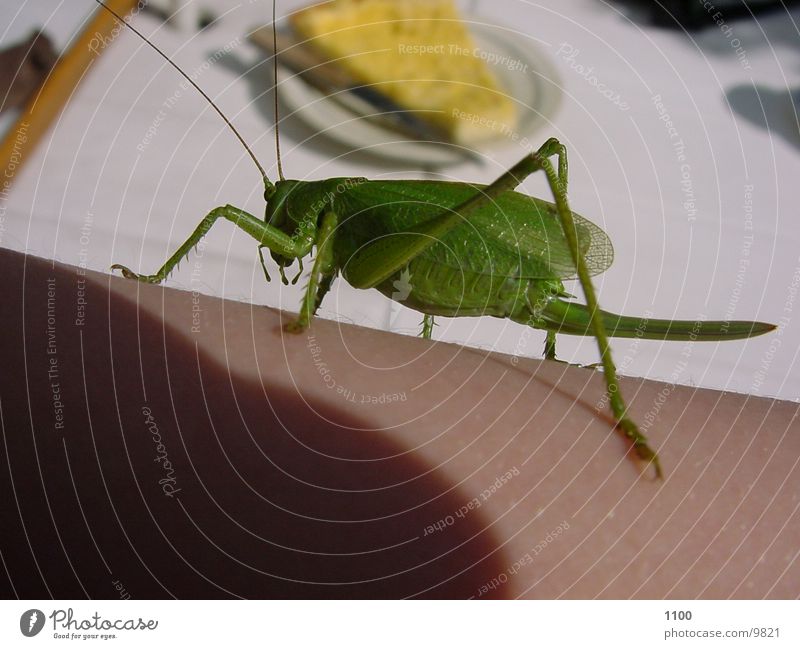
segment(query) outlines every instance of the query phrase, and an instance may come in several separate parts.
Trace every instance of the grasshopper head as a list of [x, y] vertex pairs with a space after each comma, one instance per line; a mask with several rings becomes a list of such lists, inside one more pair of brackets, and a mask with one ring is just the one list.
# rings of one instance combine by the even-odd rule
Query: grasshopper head
[[[310, 250], [316, 238], [321, 216], [327, 210], [332, 208], [337, 198], [354, 185], [365, 181], [360, 178], [333, 178], [316, 181], [282, 180], [275, 183], [273, 192], [268, 196], [265, 217], [267, 223], [283, 232], [296, 241], [307, 244], [304, 248]], [[292, 264], [295, 260], [273, 252], [272, 256], [282, 269]]]
[[[292, 200], [294, 191], [303, 183], [299, 181], [289, 181], [283, 180], [276, 183], [269, 193], [265, 192], [265, 198], [267, 202], [265, 214], [265, 221], [274, 227], [291, 236], [295, 234], [296, 226], [290, 215], [290, 204]], [[294, 259], [282, 255], [274, 251], [270, 251], [272, 258], [279, 265], [283, 277], [283, 270], [294, 263]]]
[[[320, 215], [332, 203], [335, 193], [329, 189], [330, 181], [312, 181], [282, 180], [275, 183], [273, 193], [268, 197], [265, 218], [266, 222], [296, 240], [305, 241], [310, 249], [316, 237]], [[273, 251], [270, 255], [282, 269], [292, 265], [294, 260]]]
[[290, 201], [293, 193], [299, 185], [303, 184], [302, 181], [278, 181], [274, 186], [270, 194], [265, 193], [265, 198], [267, 202], [265, 216], [265, 221], [269, 224], [280, 229], [288, 234], [292, 234], [287, 230], [289, 207]]

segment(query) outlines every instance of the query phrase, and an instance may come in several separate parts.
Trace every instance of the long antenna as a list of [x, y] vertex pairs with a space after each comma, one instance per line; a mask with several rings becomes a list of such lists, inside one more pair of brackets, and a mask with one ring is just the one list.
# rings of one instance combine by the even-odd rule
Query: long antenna
[[273, 0], [272, 24], [273, 38], [273, 66], [274, 88], [274, 107], [275, 129], [275, 138], [277, 165], [278, 172], [280, 180], [285, 180], [282, 169], [280, 146], [279, 127], [278, 90], [278, 55], [277, 44], [276, 21], [276, 0]]
[[[263, 167], [259, 162], [252, 151], [238, 131], [210, 97], [177, 65], [158, 47], [120, 15], [108, 6], [101, 0], [95, 0], [98, 4], [113, 15], [117, 21], [128, 28], [146, 43], [176, 70], [203, 96], [220, 116], [235, 135], [243, 146], [257, 167], [262, 176], [264, 182], [265, 188], [270, 188], [274, 187], [270, 180], [269, 180]], [[280, 159], [279, 161], [279, 171], [280, 169]]]

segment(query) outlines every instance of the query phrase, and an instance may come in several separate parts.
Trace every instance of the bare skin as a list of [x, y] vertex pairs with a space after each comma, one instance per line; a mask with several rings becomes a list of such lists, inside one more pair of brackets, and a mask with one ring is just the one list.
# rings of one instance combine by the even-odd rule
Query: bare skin
[[[317, 319], [300, 335], [285, 334], [281, 325], [293, 317], [265, 307], [228, 301], [86, 272], [88, 301], [82, 326], [59, 325], [57, 357], [74, 368], [91, 356], [135, 354], [146, 361], [116, 364], [112, 377], [84, 375], [87, 383], [116, 390], [102, 402], [120, 402], [119, 431], [95, 429], [93, 435], [123, 436], [130, 461], [111, 450], [95, 459], [87, 446], [86, 468], [114, 465], [138, 485], [137, 503], [147, 503], [159, 525], [151, 531], [152, 543], [170, 539], [174, 565], [190, 564], [210, 592], [183, 592], [181, 578], [154, 557], [129, 566], [122, 582], [138, 585], [140, 596], [318, 596], [300, 583], [317, 573], [325, 596], [565, 598], [794, 598], [800, 595], [800, 570], [797, 541], [800, 536], [800, 429], [797, 404], [625, 378], [620, 379], [634, 421], [644, 425], [661, 458], [666, 478], [659, 482], [644, 472], [605, 407], [604, 384], [600, 373], [543, 360], [515, 358]], [[437, 542], [440, 576], [426, 583], [426, 561], [401, 569], [422, 574], [415, 582], [395, 585], [392, 560], [376, 549], [390, 543], [336, 535], [353, 524], [336, 523], [324, 533], [306, 526], [309, 518], [340, 521], [357, 506], [346, 500], [309, 513], [315, 491], [284, 506], [298, 515], [279, 526], [290, 539], [282, 544], [327, 553], [362, 553], [359, 564], [328, 575], [325, 561], [298, 579], [286, 559], [259, 568], [260, 548], [276, 530], [267, 505], [236, 506], [254, 492], [267, 499], [299, 489], [311, 481], [342, 492], [365, 490], [380, 501], [378, 530], [395, 529], [397, 539]], [[37, 316], [24, 310], [46, 303], [48, 274], [55, 276], [63, 324], [74, 319], [76, 269], [3, 251], [0, 261], [5, 278], [21, 278], [23, 267], [28, 289], [5, 301], [4, 331], [17, 331], [23, 310], [29, 327]], [[11, 355], [21, 346], [27, 350], [28, 370], [15, 366], [0, 385], [7, 440], [17, 430], [25, 437], [26, 399], [44, 371], [31, 366], [35, 350], [45, 345], [44, 333], [22, 341], [7, 334]], [[297, 418], [321, 413], [333, 427], [314, 448], [308, 441], [278, 453], [261, 451], [279, 433], [252, 424], [289, 402]], [[151, 477], [153, 445], [141, 408], [152, 411], [176, 466], [178, 493], [165, 496], [162, 472]], [[33, 425], [38, 436], [65, 446], [74, 475], [83, 475], [80, 454], [71, 450], [82, 432], [55, 428], [50, 405], [38, 403], [34, 394], [31, 406], [48, 414]], [[346, 459], [299, 479], [295, 472], [278, 488], [265, 477], [276, 467], [303, 466], [339, 454]], [[147, 515], [136, 526], [113, 490], [106, 498], [116, 505], [119, 529], [149, 529]], [[146, 348], [169, 360], [169, 381], [159, 390]], [[65, 425], [78, 427], [79, 398], [65, 394]], [[225, 442], [225, 417], [249, 422], [246, 431]], [[209, 410], [230, 391], [237, 405], [223, 418]], [[336, 586], [358, 571], [371, 575], [370, 586]], [[242, 528], [261, 529], [253, 547], [235, 541]], [[220, 444], [203, 441], [198, 432], [212, 419]], [[196, 526], [170, 530], [170, 522], [190, 511]], [[215, 473], [227, 472], [228, 460], [240, 470], [211, 488]], [[263, 573], [276, 574], [284, 591], [272, 591]], [[221, 509], [227, 514], [215, 527], [203, 517]], [[179, 403], [185, 390], [196, 407], [184, 414]], [[11, 568], [9, 582], [24, 595], [27, 591]], [[142, 532], [129, 545], [141, 549], [149, 537]], [[420, 512], [416, 518], [397, 518], [400, 508]], [[379, 473], [392, 487], [367, 485]], [[335, 482], [363, 470], [346, 488]], [[375, 449], [375, 458], [347, 456]], [[123, 411], [129, 400], [137, 404], [132, 416]], [[430, 501], [441, 505], [435, 513], [423, 509]], [[136, 444], [142, 444], [142, 464], [136, 462]], [[162, 392], [173, 406], [156, 404]], [[102, 583], [89, 596], [105, 596]], [[234, 567], [215, 573], [217, 562]], [[112, 574], [125, 571], [110, 560]], [[97, 530], [90, 510], [87, 527]], [[243, 396], [255, 386], [257, 399]]]

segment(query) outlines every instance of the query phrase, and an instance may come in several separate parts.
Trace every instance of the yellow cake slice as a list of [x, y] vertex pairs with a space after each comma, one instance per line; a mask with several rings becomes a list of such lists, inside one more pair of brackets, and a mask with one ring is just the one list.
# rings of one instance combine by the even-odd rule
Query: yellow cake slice
[[475, 144], [513, 134], [516, 122], [516, 108], [514, 102], [503, 90], [490, 70], [460, 17], [452, 0], [333, 0], [296, 12], [290, 19], [293, 29], [313, 47], [329, 59], [346, 68], [350, 75], [384, 93], [400, 105], [419, 112], [419, 116], [446, 130], [456, 142]]

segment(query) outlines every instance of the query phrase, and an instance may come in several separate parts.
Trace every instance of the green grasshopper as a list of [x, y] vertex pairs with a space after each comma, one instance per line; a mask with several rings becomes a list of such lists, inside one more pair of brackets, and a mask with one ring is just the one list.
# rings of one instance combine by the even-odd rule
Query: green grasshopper
[[[775, 325], [746, 321], [714, 321], [646, 320], [600, 311], [590, 276], [605, 271], [613, 261], [613, 248], [607, 235], [596, 225], [571, 211], [567, 196], [568, 168], [566, 148], [552, 137], [489, 185], [452, 182], [395, 180], [371, 181], [364, 178], [336, 178], [313, 181], [285, 180], [282, 170], [276, 129], [278, 181], [273, 184], [241, 136], [209, 98], [184, 72], [117, 13], [115, 17], [140, 36], [182, 74], [215, 108], [247, 150], [262, 175], [266, 208], [263, 220], [229, 204], [208, 212], [196, 229], [154, 275], [140, 275], [119, 264], [112, 266], [126, 277], [149, 283], [161, 283], [221, 217], [254, 237], [266, 279], [270, 281], [262, 250], [269, 250], [286, 284], [285, 268], [306, 257], [317, 249], [298, 316], [284, 327], [294, 333], [306, 330], [337, 275], [357, 289], [374, 289], [423, 314], [422, 336], [430, 338], [436, 316], [495, 316], [547, 331], [544, 358], [555, 360], [555, 334], [593, 335], [597, 341], [610, 405], [616, 421], [640, 458], [654, 467], [657, 478], [663, 475], [658, 456], [628, 415], [609, 348], [608, 336], [669, 340], [733, 340], [773, 331]], [[544, 172], [555, 202], [549, 202], [514, 191], [529, 174]], [[586, 306], [571, 301], [561, 281], [577, 277], [585, 294]]]

